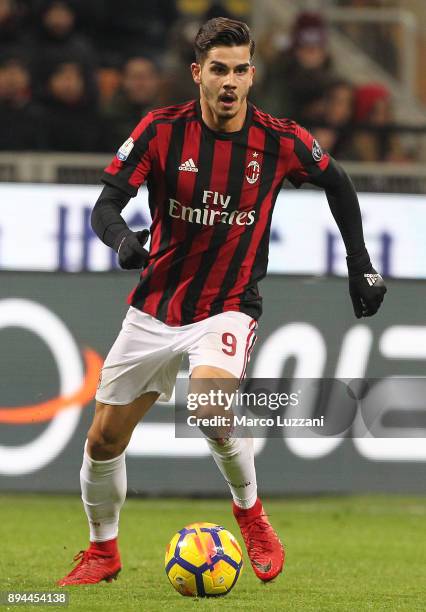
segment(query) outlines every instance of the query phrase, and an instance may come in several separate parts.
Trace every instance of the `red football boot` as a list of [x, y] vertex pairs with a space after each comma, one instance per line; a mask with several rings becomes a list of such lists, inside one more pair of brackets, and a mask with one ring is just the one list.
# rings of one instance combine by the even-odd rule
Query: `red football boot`
[[233, 513], [239, 525], [254, 572], [262, 581], [266, 582], [272, 580], [282, 571], [285, 557], [285, 551], [276, 533], [272, 527], [263, 508], [261, 501], [258, 498], [255, 504], [252, 508], [246, 510], [239, 507], [233, 502]]
[[79, 561], [75, 568], [67, 575], [62, 579], [57, 582], [58, 586], [64, 586], [86, 584], [94, 584], [103, 581], [110, 582], [116, 578], [121, 569], [121, 562], [115, 539], [108, 542], [96, 543], [91, 543], [90, 547], [85, 551], [81, 551], [74, 557], [74, 561]]

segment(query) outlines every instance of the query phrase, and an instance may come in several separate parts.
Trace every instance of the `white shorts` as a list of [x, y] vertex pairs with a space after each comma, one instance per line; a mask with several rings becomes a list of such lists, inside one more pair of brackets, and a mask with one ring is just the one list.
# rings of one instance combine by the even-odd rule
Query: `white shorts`
[[150, 315], [130, 307], [123, 322], [122, 328], [104, 363], [96, 396], [96, 400], [106, 404], [125, 405], [147, 392], [158, 392], [162, 401], [168, 401], [172, 394], [183, 355], [187, 352], [189, 359], [189, 374], [198, 365], [217, 367], [227, 371], [237, 378], [243, 378], [256, 338], [255, 330], [257, 326], [256, 321], [244, 313], [231, 311], [222, 313], [192, 324], [179, 327], [169, 326]]

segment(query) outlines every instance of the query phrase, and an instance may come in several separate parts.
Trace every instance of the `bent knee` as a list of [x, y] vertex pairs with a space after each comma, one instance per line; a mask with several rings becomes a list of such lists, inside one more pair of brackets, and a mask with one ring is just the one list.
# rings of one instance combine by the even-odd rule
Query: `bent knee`
[[107, 426], [100, 426], [102, 427], [91, 428], [88, 433], [87, 440], [87, 449], [89, 456], [96, 460], [105, 460], [116, 457], [122, 453], [127, 447], [129, 440], [128, 436], [125, 437], [119, 432], [113, 430]]

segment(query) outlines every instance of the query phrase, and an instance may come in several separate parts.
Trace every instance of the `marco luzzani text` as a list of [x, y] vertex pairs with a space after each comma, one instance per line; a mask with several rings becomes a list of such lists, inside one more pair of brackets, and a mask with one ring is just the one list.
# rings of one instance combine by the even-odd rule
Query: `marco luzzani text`
[[[189, 393], [187, 397], [187, 410], [192, 411], [208, 408], [218, 408], [220, 412], [226, 412], [236, 407], [242, 407], [254, 409], [259, 408], [275, 411], [289, 407], [296, 408], [299, 404], [299, 392], [289, 393], [274, 393], [225, 392], [221, 390], [212, 390], [204, 393]], [[320, 427], [324, 427], [324, 416], [312, 418], [285, 417], [279, 413], [269, 416], [251, 416], [231, 413], [232, 414], [211, 414], [207, 416], [199, 416], [191, 413], [186, 420], [188, 426], [195, 427], [234, 427], [238, 426], [249, 427]]]

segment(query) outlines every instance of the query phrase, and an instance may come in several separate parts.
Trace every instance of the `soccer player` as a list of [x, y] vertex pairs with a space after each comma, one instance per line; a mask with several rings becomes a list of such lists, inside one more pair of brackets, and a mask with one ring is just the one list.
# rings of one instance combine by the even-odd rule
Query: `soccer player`
[[[90, 527], [90, 546], [75, 559], [80, 563], [58, 584], [65, 585], [85, 584], [114, 579], [122, 567], [117, 542], [119, 513], [126, 496], [125, 450], [134, 428], [159, 397], [171, 397], [183, 353], [189, 356], [191, 379], [239, 379], [244, 375], [262, 308], [257, 284], [266, 275], [271, 218], [276, 198], [286, 177], [297, 187], [306, 181], [323, 188], [346, 247], [350, 291], [356, 318], [375, 315], [386, 291], [381, 277], [373, 268], [364, 242], [360, 210], [354, 187], [344, 170], [327, 154], [305, 129], [290, 120], [274, 118], [246, 101], [256, 71], [252, 63], [254, 44], [247, 26], [242, 22], [218, 17], [203, 24], [195, 39], [195, 61], [190, 68], [200, 94], [197, 100], [149, 112], [136, 127], [103, 174], [104, 188], [93, 210], [92, 225], [99, 238], [117, 252], [122, 269], [142, 269], [140, 281], [129, 297], [130, 306], [121, 330], [104, 363], [96, 399], [96, 411], [87, 438], [81, 472], [82, 499]], [[258, 497], [252, 440], [232, 437], [206, 439], [213, 456], [232, 493], [234, 515], [239, 524], [253, 569], [262, 582], [271, 580], [282, 571], [285, 553]], [[152, 219], [150, 252], [144, 249], [148, 231], [133, 232], [119, 214], [146, 180]]]

